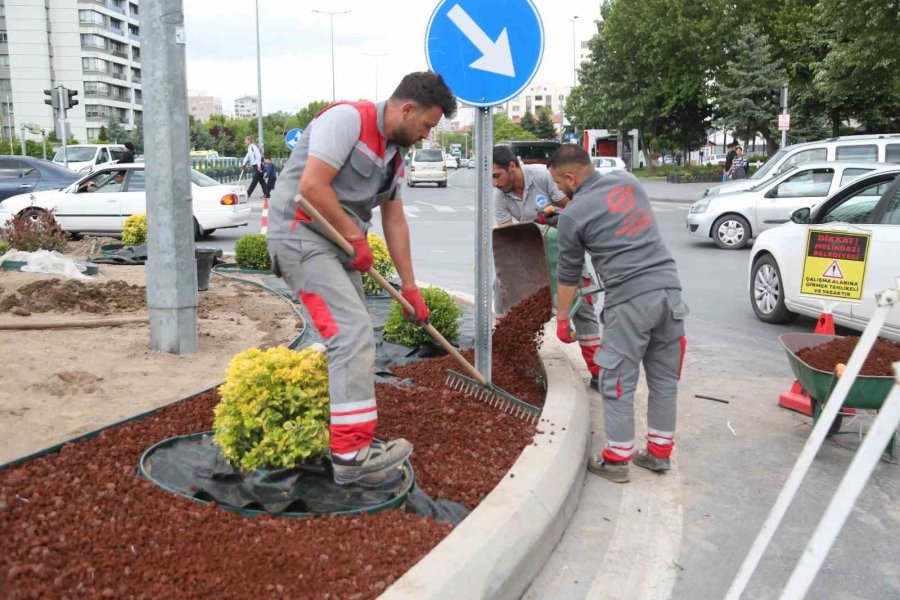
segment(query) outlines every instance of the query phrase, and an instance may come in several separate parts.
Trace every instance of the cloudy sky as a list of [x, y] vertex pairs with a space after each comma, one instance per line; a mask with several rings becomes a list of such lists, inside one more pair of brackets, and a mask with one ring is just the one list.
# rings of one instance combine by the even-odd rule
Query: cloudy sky
[[[263, 103], [264, 113], [282, 110], [294, 112], [313, 100], [331, 98], [331, 67], [329, 17], [312, 11], [351, 11], [334, 17], [334, 34], [337, 98], [374, 98], [376, 89], [376, 60], [378, 64], [378, 99], [382, 100], [390, 93], [405, 73], [427, 68], [424, 52], [424, 39], [427, 23], [438, 2], [433, 0], [258, 0], [260, 7]], [[187, 36], [188, 86], [191, 94], [202, 93], [222, 97], [226, 113], [232, 109], [234, 97], [256, 93], [256, 61], [254, 0], [184, 0]], [[534, 0], [543, 21], [546, 42], [543, 61], [533, 83], [570, 85], [572, 80], [573, 40], [571, 19], [576, 15], [575, 34], [578, 43], [589, 38], [597, 30], [594, 22], [599, 16], [599, 0]], [[366, 55], [387, 54], [378, 59]]]

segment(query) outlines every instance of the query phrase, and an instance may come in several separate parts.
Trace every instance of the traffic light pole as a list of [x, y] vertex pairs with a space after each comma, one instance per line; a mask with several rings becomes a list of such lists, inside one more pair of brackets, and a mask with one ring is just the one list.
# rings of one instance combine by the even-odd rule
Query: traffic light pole
[[57, 117], [58, 121], [57, 128], [58, 136], [62, 142], [62, 146], [65, 163], [65, 167], [68, 168], [67, 138], [65, 106], [67, 97], [64, 89], [62, 85], [56, 87], [57, 101]]

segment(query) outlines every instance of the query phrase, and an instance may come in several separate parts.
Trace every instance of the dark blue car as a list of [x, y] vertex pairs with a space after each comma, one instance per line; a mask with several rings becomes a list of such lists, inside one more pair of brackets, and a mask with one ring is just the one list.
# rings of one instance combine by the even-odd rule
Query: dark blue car
[[0, 156], [0, 201], [19, 194], [64, 188], [84, 175], [60, 166], [52, 162], [29, 157], [15, 156]]

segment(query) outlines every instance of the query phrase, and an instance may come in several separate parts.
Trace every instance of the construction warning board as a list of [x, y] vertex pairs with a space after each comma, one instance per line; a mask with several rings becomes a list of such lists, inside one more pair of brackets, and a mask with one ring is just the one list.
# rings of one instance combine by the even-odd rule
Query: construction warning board
[[853, 233], [813, 230], [808, 232], [800, 295], [837, 299], [850, 302], [858, 302], [862, 300], [870, 239], [870, 233]]

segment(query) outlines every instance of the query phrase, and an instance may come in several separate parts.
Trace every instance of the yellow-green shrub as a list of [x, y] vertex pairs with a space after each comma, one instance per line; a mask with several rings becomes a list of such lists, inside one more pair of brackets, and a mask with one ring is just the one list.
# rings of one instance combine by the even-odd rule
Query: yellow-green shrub
[[262, 468], [289, 468], [326, 454], [330, 442], [327, 363], [324, 352], [310, 347], [297, 352], [281, 346], [264, 351], [255, 347], [235, 356], [229, 366], [224, 384], [219, 389], [221, 400], [215, 409], [214, 426], [214, 440], [227, 460], [236, 467], [246, 470]]
[[127, 246], [137, 246], [146, 244], [147, 236], [147, 222], [145, 214], [134, 214], [126, 218], [124, 224], [124, 228], [122, 236], [122, 242]]
[[[373, 252], [374, 260], [373, 266], [377, 272], [387, 279], [394, 275], [394, 267], [385, 241], [378, 235], [370, 232], [367, 236], [368, 242]], [[372, 278], [367, 273], [362, 274], [364, 292], [368, 295], [374, 295], [379, 294], [382, 290], [381, 286]]]

